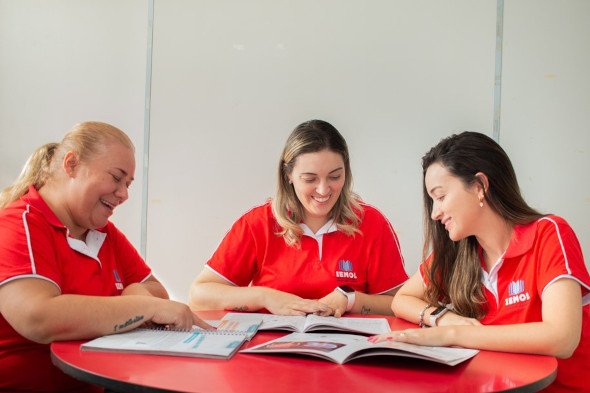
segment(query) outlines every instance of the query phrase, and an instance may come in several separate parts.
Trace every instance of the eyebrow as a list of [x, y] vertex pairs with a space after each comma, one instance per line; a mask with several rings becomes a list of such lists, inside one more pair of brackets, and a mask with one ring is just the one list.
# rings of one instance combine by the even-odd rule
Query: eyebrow
[[[329, 174], [333, 174], [333, 173], [344, 169], [343, 167], [339, 167], [329, 172]], [[316, 173], [308, 172], [304, 172], [299, 175], [317, 175]]]
[[436, 186], [432, 188], [431, 188], [429, 192], [429, 194], [431, 194], [437, 189], [442, 187], [440, 186]]

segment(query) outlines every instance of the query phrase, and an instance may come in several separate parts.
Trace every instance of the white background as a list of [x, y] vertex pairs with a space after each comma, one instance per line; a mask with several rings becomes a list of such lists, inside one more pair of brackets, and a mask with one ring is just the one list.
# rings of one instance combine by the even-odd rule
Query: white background
[[[118, 210], [113, 220], [139, 249], [145, 231], [146, 259], [176, 299], [186, 300], [189, 286], [235, 219], [273, 194], [279, 154], [290, 131], [301, 122], [314, 118], [330, 121], [347, 139], [351, 152], [355, 191], [386, 214], [399, 235], [409, 275], [415, 272], [421, 257], [422, 241], [421, 156], [432, 146], [455, 131], [474, 130], [492, 135], [494, 114], [500, 114], [499, 142], [512, 158], [525, 198], [533, 207], [565, 217], [575, 229], [586, 254], [590, 248], [590, 187], [586, 173], [590, 163], [590, 24], [590, 1], [527, 0], [507, 1], [504, 12], [501, 112], [494, 105], [497, 5], [494, 1], [383, 0], [379, 1], [341, 0], [155, 1], [153, 9], [153, 49], [149, 44], [150, 3], [145, 1], [0, 0], [0, 187], [5, 187], [16, 177], [29, 154], [42, 143], [60, 139], [73, 124], [86, 120], [103, 120], [126, 130], [136, 145], [137, 173], [130, 200]], [[146, 82], [151, 81], [151, 106], [146, 106]], [[144, 157], [148, 159], [147, 194], [144, 190]], [[146, 207], [146, 227], [142, 229], [142, 202]], [[149, 131], [149, 149], [145, 149], [144, 131]]]

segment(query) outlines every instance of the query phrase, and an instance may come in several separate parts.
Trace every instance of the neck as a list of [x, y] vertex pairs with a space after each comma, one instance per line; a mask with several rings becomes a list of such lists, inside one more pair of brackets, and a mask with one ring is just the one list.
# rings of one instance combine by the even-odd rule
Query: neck
[[81, 240], [85, 240], [87, 230], [86, 228], [82, 228], [75, 224], [70, 215], [67, 206], [63, 201], [65, 200], [59, 190], [65, 188], [63, 187], [56, 186], [52, 183], [48, 182], [42, 187], [38, 191], [42, 198], [64, 226], [68, 229], [70, 237], [72, 237]]
[[328, 219], [326, 218], [310, 218], [312, 219], [305, 217], [304, 222], [311, 230], [314, 234], [318, 232], [318, 230], [322, 228], [328, 221]]
[[505, 252], [511, 240], [513, 229], [513, 225], [496, 214], [492, 214], [494, 215], [485, 220], [485, 228], [476, 237], [483, 250], [485, 264], [488, 272], [498, 260]]

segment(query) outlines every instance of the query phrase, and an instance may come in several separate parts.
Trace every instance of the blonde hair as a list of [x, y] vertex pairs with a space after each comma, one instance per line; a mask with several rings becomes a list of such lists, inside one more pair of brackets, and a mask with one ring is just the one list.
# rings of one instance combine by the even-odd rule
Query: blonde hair
[[40, 147], [29, 157], [20, 174], [14, 182], [0, 192], [0, 208], [3, 208], [26, 194], [31, 185], [40, 190], [59, 168], [62, 159], [68, 151], [74, 151], [82, 162], [102, 150], [108, 143], [117, 142], [133, 150], [134, 146], [130, 139], [123, 131], [109, 124], [100, 122], [84, 122], [76, 125], [65, 135], [61, 143], [48, 143]]
[[328, 150], [340, 154], [344, 162], [345, 170], [345, 182], [338, 200], [330, 213], [330, 218], [334, 220], [338, 229], [350, 236], [360, 232], [358, 228], [363, 210], [358, 201], [358, 196], [352, 192], [352, 175], [347, 144], [341, 134], [330, 124], [321, 120], [310, 120], [297, 126], [287, 140], [278, 167], [278, 177], [276, 197], [272, 200], [272, 211], [280, 227], [277, 235], [282, 236], [288, 246], [299, 246], [302, 230], [299, 225], [304, 217], [304, 208], [295, 193], [293, 186], [289, 182], [289, 176], [293, 169], [297, 157], [303, 154]]

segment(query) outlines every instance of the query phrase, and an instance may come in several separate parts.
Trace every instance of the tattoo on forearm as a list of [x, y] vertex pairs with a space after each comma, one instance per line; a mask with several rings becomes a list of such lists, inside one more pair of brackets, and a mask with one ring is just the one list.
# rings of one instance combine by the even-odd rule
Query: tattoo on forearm
[[144, 315], [138, 315], [134, 317], [129, 319], [123, 323], [121, 324], [115, 324], [114, 327], [114, 332], [116, 332], [127, 327], [144, 319]]
[[369, 314], [371, 313], [371, 309], [370, 308], [366, 306], [362, 306], [360, 313], [363, 314]]
[[232, 309], [234, 311], [249, 311], [249, 310], [248, 306], [237, 306]]

